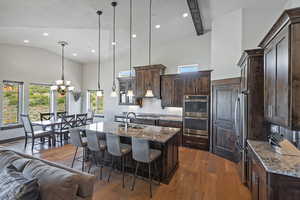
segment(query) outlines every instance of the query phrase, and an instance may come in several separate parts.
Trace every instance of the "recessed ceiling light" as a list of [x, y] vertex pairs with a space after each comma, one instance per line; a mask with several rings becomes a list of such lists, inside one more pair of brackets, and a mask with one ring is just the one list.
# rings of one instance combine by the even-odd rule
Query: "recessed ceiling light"
[[154, 26], [156, 27], [154, 28], [159, 29], [161, 26], [159, 24]]
[[134, 34], [133, 33], [132, 38], [136, 38], [137, 36], [138, 35]]
[[91, 52], [94, 53], [97, 51], [94, 49], [92, 49]]
[[22, 41], [25, 43], [29, 43], [31, 41], [27, 40]]
[[49, 36], [49, 33], [45, 32], [44, 31], [43, 36]]
[[116, 42], [112, 42], [112, 45], [115, 46], [116, 44]]
[[77, 53], [75, 53], [71, 54], [75, 57], [77, 56]]
[[188, 17], [188, 13], [185, 13], [181, 16], [184, 18]]

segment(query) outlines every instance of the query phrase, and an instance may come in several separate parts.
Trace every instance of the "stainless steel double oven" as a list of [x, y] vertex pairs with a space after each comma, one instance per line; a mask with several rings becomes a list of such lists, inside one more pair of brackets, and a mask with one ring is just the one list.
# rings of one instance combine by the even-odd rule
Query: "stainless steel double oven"
[[197, 137], [205, 139], [208, 139], [209, 135], [208, 130], [209, 132], [209, 96], [203, 95], [185, 95], [184, 98], [184, 102], [183, 123], [183, 127], [184, 129], [183, 134], [185, 135]]

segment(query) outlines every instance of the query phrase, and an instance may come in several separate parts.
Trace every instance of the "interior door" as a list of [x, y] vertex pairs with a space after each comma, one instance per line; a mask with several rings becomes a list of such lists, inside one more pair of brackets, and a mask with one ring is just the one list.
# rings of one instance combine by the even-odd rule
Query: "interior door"
[[214, 81], [212, 84], [213, 94], [212, 125], [212, 131], [213, 129], [212, 138], [213, 143], [212, 145], [214, 153], [229, 160], [234, 161], [238, 161], [238, 155], [236, 152], [236, 141], [237, 139], [235, 131], [235, 106], [238, 96], [240, 88], [240, 78], [236, 78], [234, 79], [229, 79], [218, 81]]

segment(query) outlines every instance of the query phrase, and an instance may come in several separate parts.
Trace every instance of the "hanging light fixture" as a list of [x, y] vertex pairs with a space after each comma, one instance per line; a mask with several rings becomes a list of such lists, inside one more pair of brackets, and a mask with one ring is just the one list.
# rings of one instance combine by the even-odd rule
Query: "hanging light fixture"
[[101, 89], [100, 80], [100, 76], [101, 60], [101, 48], [100, 50], [101, 42], [101, 18], [100, 16], [102, 15], [102, 11], [98, 10], [97, 12], [98, 18], [98, 23], [99, 27], [98, 34], [98, 71], [97, 75], [98, 79], [97, 83], [98, 87], [98, 91], [96, 93], [97, 96], [99, 97], [103, 96], [103, 91]]
[[113, 47], [113, 84], [112, 88], [111, 97], [117, 97], [116, 85], [115, 80], [116, 61], [116, 31], [115, 26], [116, 28], [116, 13], [115, 9], [116, 11], [117, 2], [112, 2], [111, 4], [113, 7], [113, 43], [112, 41]]
[[[152, 0], [148, 1], [150, 2], [149, 5], [150, 3], [149, 8], [149, 66], [151, 66], [151, 53], [152, 37]], [[154, 97], [154, 95], [152, 89], [148, 87], [148, 88], [146, 92], [145, 97]]]
[[75, 89], [72, 85], [71, 87], [71, 81], [69, 81], [65, 80], [64, 73], [64, 49], [67, 44], [68, 46], [68, 43], [64, 41], [59, 41], [58, 43], [62, 48], [62, 76], [60, 80], [56, 80], [55, 83], [55, 85], [51, 86], [51, 90], [53, 91], [57, 91], [60, 94], [64, 96], [68, 91], [73, 91]]
[[130, 58], [130, 78], [129, 87], [127, 92], [127, 96], [129, 97], [133, 97], [134, 96], [132, 86], [132, 0], [130, 0], [130, 36], [129, 34], [130, 42], [130, 52], [129, 50]]

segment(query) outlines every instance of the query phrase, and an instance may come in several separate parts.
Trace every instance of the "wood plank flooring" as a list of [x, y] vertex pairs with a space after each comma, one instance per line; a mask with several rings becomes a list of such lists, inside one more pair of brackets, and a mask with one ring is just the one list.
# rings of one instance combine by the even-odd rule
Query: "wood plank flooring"
[[[161, 184], [160, 186], [154, 185], [153, 194], [153, 200], [251, 200], [251, 195], [247, 188], [241, 184], [237, 171], [236, 164], [221, 158], [211, 153], [193, 149], [185, 148], [179, 148], [180, 165], [176, 173], [171, 181], [168, 185]], [[132, 179], [132, 175], [127, 175], [125, 180], [126, 188], [122, 189], [122, 178], [121, 174], [114, 172], [112, 175], [110, 184], [103, 180], [98, 180], [95, 186], [95, 191], [94, 200], [104, 199], [107, 200], [139, 200], [150, 199], [149, 194], [149, 184], [144, 180], [137, 179], [136, 186], [134, 191], [130, 190]], [[69, 166], [70, 166], [75, 149], [72, 145], [68, 144], [61, 147], [49, 148], [47, 146], [37, 145], [34, 156]], [[23, 141], [11, 143], [3, 145], [19, 151], [31, 154], [30, 146], [25, 151], [23, 145]], [[103, 177], [106, 178], [107, 176], [108, 169], [104, 169]], [[77, 163], [76, 168], [80, 169], [80, 163]], [[97, 175], [98, 170], [95, 167], [94, 171]]]

